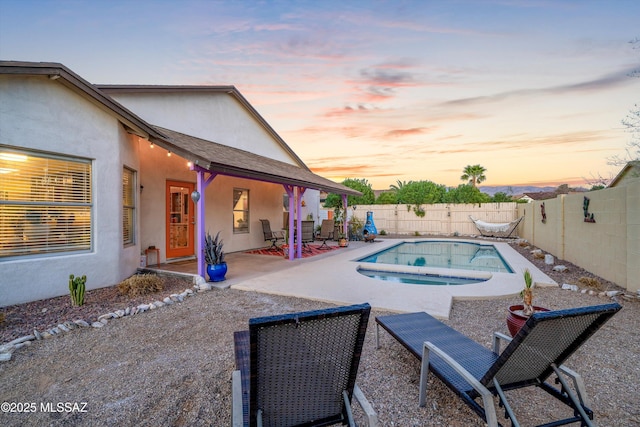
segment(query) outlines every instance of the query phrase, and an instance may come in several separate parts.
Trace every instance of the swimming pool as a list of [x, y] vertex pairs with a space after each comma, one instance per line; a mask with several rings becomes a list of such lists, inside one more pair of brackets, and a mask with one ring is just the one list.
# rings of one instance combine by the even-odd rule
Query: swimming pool
[[462, 277], [445, 275], [431, 274], [419, 274], [365, 269], [359, 267], [358, 272], [368, 277], [375, 279], [398, 283], [417, 285], [434, 285], [441, 286], [464, 285], [486, 282], [487, 278], [467, 277]]
[[399, 265], [416, 267], [441, 268], [447, 269], [502, 273], [514, 273], [511, 268], [502, 257], [494, 245], [455, 241], [444, 241], [431, 240], [427, 241], [406, 241], [358, 260], [360, 262], [379, 264]]

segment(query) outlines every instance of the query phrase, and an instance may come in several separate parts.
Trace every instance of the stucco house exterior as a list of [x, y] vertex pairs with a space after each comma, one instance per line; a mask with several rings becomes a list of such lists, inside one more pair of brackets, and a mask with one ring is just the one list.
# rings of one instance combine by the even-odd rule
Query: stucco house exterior
[[618, 187], [626, 185], [633, 180], [640, 178], [640, 160], [635, 160], [633, 161], [629, 161], [621, 170], [611, 181], [608, 186], [609, 188]]
[[[291, 211], [289, 226], [310, 214], [318, 222], [319, 190], [346, 195], [360, 193], [314, 174], [233, 86], [120, 86], [91, 84], [62, 64], [0, 61], [0, 307], [67, 294], [69, 274], [87, 275], [87, 290], [112, 285], [135, 273], [145, 249], [151, 246], [159, 249], [160, 263], [201, 256], [201, 237], [208, 231], [221, 233], [227, 253], [265, 246], [260, 219], [269, 219], [275, 230], [283, 226], [283, 211]], [[297, 257], [292, 245], [290, 259]]]

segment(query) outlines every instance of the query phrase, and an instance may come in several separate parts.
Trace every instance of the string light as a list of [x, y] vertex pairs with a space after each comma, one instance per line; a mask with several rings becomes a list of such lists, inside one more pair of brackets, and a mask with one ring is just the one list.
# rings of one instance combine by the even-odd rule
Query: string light
[[167, 154], [168, 157], [171, 157], [172, 154], [171, 151], [168, 151]]
[[150, 142], [150, 148], [154, 149], [152, 148], [154, 148], [154, 143], [152, 142]]

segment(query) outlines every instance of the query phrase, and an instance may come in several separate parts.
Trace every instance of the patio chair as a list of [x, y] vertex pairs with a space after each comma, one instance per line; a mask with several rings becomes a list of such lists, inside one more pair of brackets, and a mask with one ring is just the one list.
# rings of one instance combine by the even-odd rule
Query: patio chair
[[[589, 403], [582, 377], [561, 364], [601, 326], [621, 308], [618, 303], [537, 313], [530, 317], [513, 339], [495, 332], [493, 352], [425, 313], [417, 313], [383, 316], [377, 318], [376, 343], [379, 347], [379, 327], [384, 328], [416, 357], [422, 361], [420, 382], [419, 405], [425, 406], [428, 372], [432, 372], [460, 397], [491, 427], [499, 426], [493, 396], [497, 396], [505, 411], [505, 418], [510, 419], [513, 426], [519, 426], [515, 415], [506, 398], [505, 391], [536, 385], [572, 409], [566, 418], [551, 422], [543, 426], [558, 426], [576, 422], [592, 427], [593, 411], [588, 407]], [[562, 384], [559, 388], [547, 381], [553, 372], [557, 378], [554, 384]], [[510, 342], [500, 354], [500, 339]], [[565, 376], [573, 380], [573, 391], [567, 382]]]
[[311, 252], [311, 248], [307, 244], [314, 242], [314, 221], [302, 221], [301, 234], [301, 240], [304, 250]]
[[350, 405], [353, 398], [359, 403], [367, 417], [369, 426], [377, 426], [377, 416], [355, 382], [371, 306], [364, 304], [306, 312], [249, 319], [249, 331], [239, 331], [234, 333], [236, 369], [233, 373], [232, 400], [232, 426], [322, 426], [340, 423], [354, 425]]
[[332, 220], [322, 220], [321, 227], [319, 235], [315, 238], [323, 242], [319, 249], [330, 249], [327, 244], [327, 240], [331, 240], [334, 238], [334, 234], [335, 222]]
[[265, 241], [271, 241], [272, 245], [268, 249], [279, 250], [276, 242], [280, 241], [284, 242], [285, 238], [284, 232], [280, 231], [272, 231], [270, 225], [270, 221], [267, 219], [260, 219], [262, 226], [264, 238]]

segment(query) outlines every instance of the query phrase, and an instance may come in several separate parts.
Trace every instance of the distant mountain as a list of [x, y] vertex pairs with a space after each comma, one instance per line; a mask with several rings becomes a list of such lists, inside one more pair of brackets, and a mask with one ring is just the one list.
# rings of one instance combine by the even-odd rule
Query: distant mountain
[[519, 195], [525, 193], [546, 192], [550, 192], [555, 191], [557, 187], [547, 186], [542, 187], [528, 186], [478, 186], [479, 190], [483, 193], [493, 196], [497, 193], [500, 192], [504, 193], [510, 196]]

